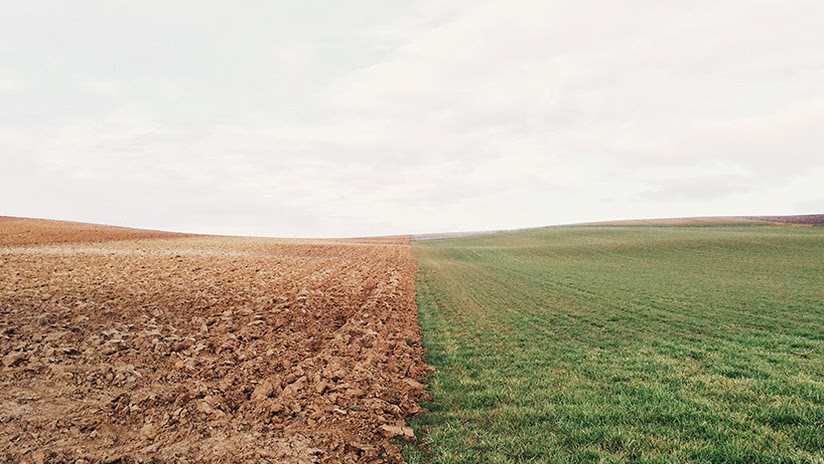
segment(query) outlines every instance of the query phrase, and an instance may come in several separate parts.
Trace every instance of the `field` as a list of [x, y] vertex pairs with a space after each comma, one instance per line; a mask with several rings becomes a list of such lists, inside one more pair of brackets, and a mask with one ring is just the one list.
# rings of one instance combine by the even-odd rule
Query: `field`
[[707, 218], [631, 221], [482, 235], [434, 234], [410, 247], [409, 237], [337, 240], [292, 240], [188, 235], [83, 224], [0, 217], [0, 461], [25, 463], [262, 462], [399, 462], [402, 439], [415, 440], [402, 450], [409, 463], [591, 462], [824, 462], [824, 240], [823, 215], [790, 218]]
[[417, 304], [429, 361], [438, 370], [430, 376], [431, 411], [413, 420], [414, 428], [426, 440], [403, 451], [408, 462], [456, 463], [549, 462], [824, 462], [824, 228], [748, 224], [732, 225], [709, 221], [700, 227], [675, 226], [665, 227], [634, 226], [560, 227], [477, 237], [419, 242], [413, 246], [418, 263]]
[[397, 458], [396, 435], [411, 437], [404, 419], [421, 411], [418, 402], [426, 395], [420, 382], [429, 368], [424, 364], [414, 296], [415, 265], [407, 238], [341, 241], [297, 240], [196, 236], [56, 222], [0, 218], [0, 462], [132, 463], [137, 462], [373, 462]]

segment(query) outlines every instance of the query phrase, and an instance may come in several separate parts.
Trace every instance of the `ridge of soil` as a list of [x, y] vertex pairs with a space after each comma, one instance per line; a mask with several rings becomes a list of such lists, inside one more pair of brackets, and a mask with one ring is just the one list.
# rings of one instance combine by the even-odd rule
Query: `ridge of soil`
[[424, 363], [414, 290], [416, 268], [407, 237], [356, 241], [296, 240], [193, 236], [124, 240], [119, 232], [70, 226], [65, 237], [53, 223], [39, 229], [30, 221], [28, 240], [16, 237], [21, 224], [5, 219], [0, 220], [0, 460], [7, 462], [69, 462], [84, 463], [180, 462], [199, 463], [269, 462], [311, 463], [401, 461], [396, 439], [413, 437], [404, 420], [421, 412], [419, 402], [427, 397], [422, 382], [430, 367]]

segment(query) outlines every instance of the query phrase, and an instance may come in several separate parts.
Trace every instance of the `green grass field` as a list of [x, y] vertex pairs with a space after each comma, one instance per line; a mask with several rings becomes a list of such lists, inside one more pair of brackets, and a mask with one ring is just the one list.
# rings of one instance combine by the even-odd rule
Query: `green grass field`
[[415, 243], [418, 266], [418, 305], [430, 362], [437, 368], [428, 385], [434, 398], [427, 413], [413, 421], [417, 436], [425, 436], [425, 445], [408, 446], [404, 455], [410, 463], [509, 462], [824, 462], [824, 227], [714, 226], [710, 227], [560, 227], [478, 237]]

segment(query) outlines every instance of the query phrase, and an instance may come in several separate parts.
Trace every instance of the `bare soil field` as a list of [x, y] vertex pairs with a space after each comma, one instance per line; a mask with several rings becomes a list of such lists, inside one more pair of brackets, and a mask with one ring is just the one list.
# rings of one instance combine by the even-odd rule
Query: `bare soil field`
[[182, 237], [189, 235], [176, 233], [109, 226], [72, 222], [10, 217], [0, 216], [0, 246], [15, 246], [86, 242], [92, 243], [119, 240], [159, 238]]
[[412, 436], [404, 420], [418, 413], [425, 393], [420, 381], [431, 368], [424, 364], [415, 301], [415, 265], [407, 238], [336, 241], [189, 236], [82, 225], [3, 218], [0, 222], [0, 461], [97, 463], [168, 462], [211, 463], [258, 462], [380, 462], [400, 459], [395, 441]]
[[795, 216], [768, 216], [755, 218], [765, 221], [777, 224], [798, 225], [824, 225], [824, 215], [799, 215]]

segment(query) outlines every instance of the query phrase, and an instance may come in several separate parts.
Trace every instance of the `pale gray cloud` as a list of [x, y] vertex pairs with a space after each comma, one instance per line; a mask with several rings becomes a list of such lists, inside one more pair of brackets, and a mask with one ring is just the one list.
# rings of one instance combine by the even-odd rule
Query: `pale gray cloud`
[[510, 228], [618, 218], [734, 214], [780, 214], [821, 212], [824, 136], [818, 127], [824, 118], [824, 6], [815, 1], [518, 1], [374, 2], [328, 2], [8, 2], [0, 10], [0, 214], [48, 217], [200, 232], [293, 236], [328, 236]]

